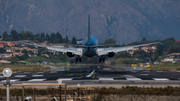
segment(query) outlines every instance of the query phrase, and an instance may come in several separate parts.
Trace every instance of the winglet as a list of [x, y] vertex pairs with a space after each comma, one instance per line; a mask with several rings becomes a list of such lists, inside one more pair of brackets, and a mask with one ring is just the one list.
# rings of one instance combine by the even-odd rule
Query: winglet
[[164, 45], [163, 43], [159, 42], [158, 41], [159, 44]]
[[18, 34], [17, 34], [20, 41], [19, 45], [20, 44], [22, 44], [22, 41]]

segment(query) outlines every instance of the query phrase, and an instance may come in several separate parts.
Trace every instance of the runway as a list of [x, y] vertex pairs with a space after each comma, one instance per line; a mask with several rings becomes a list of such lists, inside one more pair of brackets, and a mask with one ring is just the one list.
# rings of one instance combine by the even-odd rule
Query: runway
[[[153, 84], [155, 85], [157, 84], [180, 85], [180, 72], [176, 72], [158, 71], [150, 71], [144, 70], [132, 69], [129, 71], [116, 71], [116, 69], [110, 67], [104, 66], [84, 66], [80, 67], [63, 67], [63, 70], [61, 67], [55, 70], [48, 71], [30, 72], [13, 72], [12, 77], [11, 75], [10, 82], [13, 83], [23, 83], [32, 82], [36, 83], [41, 82], [57, 82], [58, 80], [62, 80], [62, 82], [67, 84], [68, 85], [74, 85], [78, 84], [87, 85], [114, 85], [125, 84], [123, 85], [130, 84], [137, 84], [135, 85], [142, 84]], [[0, 84], [4, 84], [6, 81], [4, 77], [0, 73]]]

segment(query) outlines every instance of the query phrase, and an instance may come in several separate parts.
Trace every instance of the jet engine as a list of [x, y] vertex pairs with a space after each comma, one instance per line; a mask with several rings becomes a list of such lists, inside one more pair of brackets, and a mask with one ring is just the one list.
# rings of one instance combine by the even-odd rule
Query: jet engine
[[108, 57], [112, 57], [116, 54], [113, 52], [111, 52], [107, 54]]
[[74, 57], [74, 54], [70, 52], [67, 52], [67, 56], [70, 57]]

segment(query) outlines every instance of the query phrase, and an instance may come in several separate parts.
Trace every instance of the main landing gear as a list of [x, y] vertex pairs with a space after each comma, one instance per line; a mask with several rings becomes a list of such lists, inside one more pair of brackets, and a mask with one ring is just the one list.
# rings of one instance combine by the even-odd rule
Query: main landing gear
[[105, 62], [105, 58], [103, 57], [99, 57], [99, 62]]
[[79, 57], [76, 57], [76, 63], [79, 62], [81, 62], [81, 57], [77, 56]]

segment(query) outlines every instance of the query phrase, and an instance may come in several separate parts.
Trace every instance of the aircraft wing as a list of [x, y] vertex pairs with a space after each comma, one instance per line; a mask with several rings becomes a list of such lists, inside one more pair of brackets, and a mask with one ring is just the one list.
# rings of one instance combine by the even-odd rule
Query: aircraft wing
[[64, 47], [50, 46], [42, 45], [29, 43], [21, 42], [19, 43], [21, 44], [32, 45], [40, 47], [44, 47], [50, 50], [55, 51], [66, 53], [69, 52], [73, 53], [73, 54], [82, 56], [82, 48], [70, 48]]
[[121, 47], [115, 47], [105, 48], [101, 48], [97, 49], [97, 52], [98, 56], [105, 55], [111, 52], [116, 53], [124, 51], [127, 51], [133, 49], [135, 47], [148, 46], [146, 45], [157, 44], [158, 43], [163, 44], [159, 42], [155, 42], [153, 43], [144, 44], [131, 46]]

